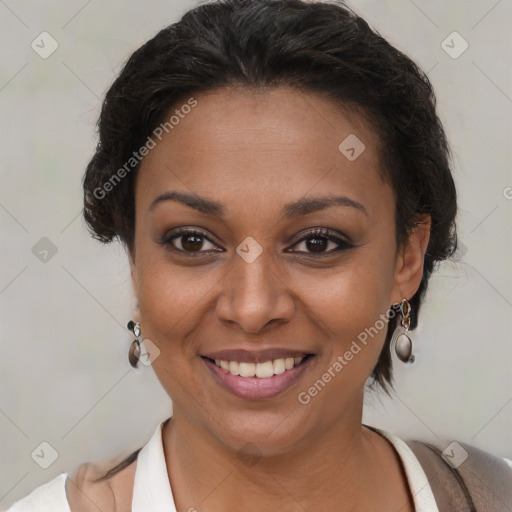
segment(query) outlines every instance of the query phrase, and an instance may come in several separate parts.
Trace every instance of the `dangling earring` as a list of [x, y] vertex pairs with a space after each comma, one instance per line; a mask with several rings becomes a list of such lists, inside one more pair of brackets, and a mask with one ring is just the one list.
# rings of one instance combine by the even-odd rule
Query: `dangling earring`
[[391, 341], [390, 348], [392, 355], [393, 351], [401, 361], [405, 363], [414, 363], [415, 357], [412, 353], [412, 342], [408, 333], [410, 325], [410, 318], [411, 306], [407, 299], [404, 298], [400, 303], [401, 323], [401, 327], [398, 327], [393, 334]]
[[132, 342], [130, 346], [128, 358], [131, 366], [135, 368], [139, 367], [138, 366], [138, 362], [140, 357], [140, 342], [141, 328], [139, 322], [128, 321], [127, 328], [133, 332], [136, 337], [136, 339]]

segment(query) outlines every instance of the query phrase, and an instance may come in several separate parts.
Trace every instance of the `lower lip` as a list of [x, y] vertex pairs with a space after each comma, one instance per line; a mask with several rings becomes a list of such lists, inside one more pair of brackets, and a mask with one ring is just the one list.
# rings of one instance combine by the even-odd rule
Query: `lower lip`
[[297, 366], [278, 375], [274, 375], [268, 378], [248, 377], [243, 377], [232, 374], [219, 367], [213, 362], [206, 358], [202, 358], [207, 367], [217, 381], [226, 389], [236, 396], [242, 398], [250, 400], [260, 400], [274, 397], [282, 393], [292, 387], [312, 362], [314, 358], [310, 356]]

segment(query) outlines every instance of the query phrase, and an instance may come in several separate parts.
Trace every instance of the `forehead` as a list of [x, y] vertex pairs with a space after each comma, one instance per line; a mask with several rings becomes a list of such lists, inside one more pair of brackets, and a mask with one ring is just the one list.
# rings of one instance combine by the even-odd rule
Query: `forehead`
[[137, 179], [137, 202], [148, 207], [150, 199], [168, 189], [177, 189], [208, 196], [214, 191], [217, 199], [232, 203], [234, 190], [238, 201], [258, 197], [283, 203], [314, 192], [331, 193], [335, 191], [356, 195], [363, 200], [387, 187], [381, 178], [382, 172], [378, 137], [364, 117], [352, 110], [314, 93], [304, 93], [290, 88], [280, 87], [262, 90], [225, 88], [194, 95], [197, 106], [181, 110], [187, 99], [173, 107], [166, 117], [175, 116], [172, 129], [163, 132], [161, 139], [143, 160]]

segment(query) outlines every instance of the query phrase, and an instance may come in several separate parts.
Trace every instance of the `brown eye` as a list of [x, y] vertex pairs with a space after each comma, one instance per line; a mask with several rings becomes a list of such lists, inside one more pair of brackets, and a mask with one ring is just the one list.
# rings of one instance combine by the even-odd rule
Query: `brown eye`
[[331, 254], [335, 252], [354, 247], [354, 246], [342, 238], [334, 234], [330, 230], [324, 229], [307, 232], [307, 235], [294, 245], [293, 247], [300, 246], [302, 243], [305, 249], [297, 252], [301, 252], [322, 254]]
[[[212, 251], [216, 246], [202, 232], [194, 230], [182, 230], [166, 235], [161, 241], [162, 244], [171, 246], [178, 251], [186, 253], [199, 253], [199, 254]], [[207, 247], [209, 243], [212, 247]]]
[[181, 239], [181, 249], [189, 251], [196, 251], [201, 249], [204, 243], [201, 236], [193, 234], [188, 234], [180, 237]]

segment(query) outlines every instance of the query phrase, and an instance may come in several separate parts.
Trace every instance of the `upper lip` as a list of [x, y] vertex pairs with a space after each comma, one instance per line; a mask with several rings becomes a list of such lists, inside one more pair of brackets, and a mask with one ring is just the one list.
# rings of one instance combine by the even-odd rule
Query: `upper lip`
[[271, 348], [262, 350], [253, 351], [242, 349], [226, 349], [207, 353], [202, 355], [205, 357], [216, 360], [232, 361], [252, 363], [266, 362], [270, 360], [292, 358], [305, 356], [312, 353], [310, 352], [301, 350], [274, 348]]

